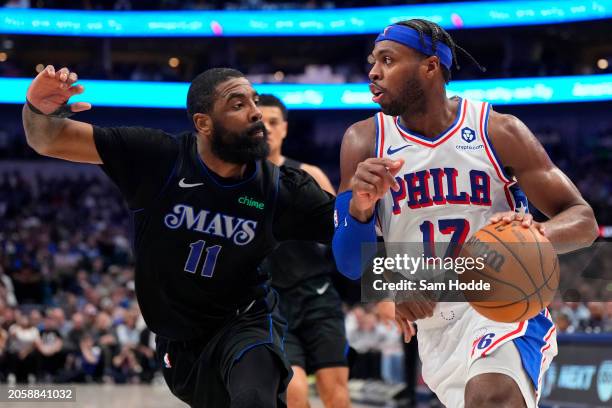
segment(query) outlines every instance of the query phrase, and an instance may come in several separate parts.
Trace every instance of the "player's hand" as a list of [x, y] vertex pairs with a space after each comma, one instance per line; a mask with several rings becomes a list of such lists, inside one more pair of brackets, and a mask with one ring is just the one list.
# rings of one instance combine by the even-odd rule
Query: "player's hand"
[[430, 299], [429, 297], [418, 292], [412, 292], [409, 299], [396, 299], [396, 316], [398, 315], [405, 320], [412, 321], [432, 317], [436, 303], [435, 301]]
[[[27, 92], [27, 99], [33, 106], [45, 114], [50, 114], [54, 112], [63, 105], [67, 103], [70, 97], [84, 92], [84, 86], [75, 84], [78, 79], [77, 74], [68, 70], [67, 68], [63, 68], [58, 71], [51, 65], [47, 65], [35, 78], [30, 85]], [[70, 105], [71, 112], [79, 112], [91, 109], [91, 104], [84, 102], [78, 102]]]
[[352, 216], [363, 222], [370, 218], [372, 214], [377, 201], [383, 197], [388, 192], [390, 188], [394, 191], [398, 191], [400, 187], [395, 178], [395, 176], [405, 162], [401, 159], [396, 161], [386, 158], [370, 158], [358, 164], [356, 171], [351, 180], [350, 185], [352, 192], [352, 196], [349, 211]]
[[524, 213], [511, 211], [495, 213], [489, 220], [489, 224], [492, 224], [500, 222], [504, 224], [508, 224], [514, 221], [520, 221], [522, 227], [527, 228], [533, 226], [544, 236], [546, 236], [546, 231], [544, 225], [541, 223], [535, 222], [532, 215], [528, 213]]

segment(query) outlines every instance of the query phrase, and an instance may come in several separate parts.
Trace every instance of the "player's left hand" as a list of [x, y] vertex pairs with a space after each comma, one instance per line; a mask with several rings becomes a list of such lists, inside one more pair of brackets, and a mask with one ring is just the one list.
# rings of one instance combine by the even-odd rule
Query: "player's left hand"
[[508, 224], [516, 220], [521, 222], [521, 227], [528, 228], [533, 225], [543, 236], [546, 236], [546, 231], [543, 223], [535, 222], [532, 215], [528, 213], [524, 213], [511, 211], [495, 213], [489, 220], [489, 224], [495, 224], [493, 223], [503, 222], [504, 224]]

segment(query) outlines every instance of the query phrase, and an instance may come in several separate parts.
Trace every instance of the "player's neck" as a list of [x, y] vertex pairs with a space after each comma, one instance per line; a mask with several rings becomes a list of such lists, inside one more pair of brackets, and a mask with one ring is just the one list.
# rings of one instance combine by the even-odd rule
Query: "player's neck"
[[400, 116], [400, 121], [401, 125], [410, 130], [426, 137], [434, 138], [448, 128], [455, 119], [457, 112], [458, 104], [450, 100], [445, 96], [432, 98], [425, 101], [425, 109], [420, 112], [408, 112]]
[[217, 175], [224, 178], [242, 178], [247, 167], [247, 164], [238, 164], [225, 161], [216, 156], [212, 151], [209, 146], [205, 146], [205, 143], [201, 142], [200, 138], [198, 138], [197, 145], [198, 154], [199, 154], [206, 167]]
[[268, 160], [277, 166], [282, 166], [285, 161], [285, 157], [281, 154], [281, 150], [279, 148], [279, 150], [271, 152], [268, 156]]

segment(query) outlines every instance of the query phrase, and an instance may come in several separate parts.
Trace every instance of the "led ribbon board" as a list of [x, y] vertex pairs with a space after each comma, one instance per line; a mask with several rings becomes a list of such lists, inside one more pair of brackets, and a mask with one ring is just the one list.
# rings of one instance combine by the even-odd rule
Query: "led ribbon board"
[[[612, 100], [612, 74], [599, 75], [477, 80], [451, 82], [448, 89], [448, 96], [456, 95], [475, 100], [487, 101], [495, 105], [562, 103], [595, 102]], [[85, 93], [71, 99], [72, 102], [81, 101], [91, 102], [94, 106], [158, 108], [185, 108], [188, 83], [81, 80], [86, 89]], [[290, 109], [378, 109], [378, 105], [372, 102], [372, 96], [366, 84], [254, 84], [259, 93], [270, 93], [279, 96]], [[27, 88], [32, 79], [28, 78], [0, 78], [0, 103], [19, 104], [24, 102]]]
[[345, 9], [252, 11], [156, 11], [146, 12], [25, 9], [0, 8], [0, 34], [54, 35], [69, 36], [144, 37], [287, 36], [370, 34], [378, 33], [387, 25], [410, 18], [424, 18], [435, 22], [447, 29], [491, 27], [562, 23], [612, 18], [612, 0], [582, 0], [532, 1], [499, 1], [452, 3]]

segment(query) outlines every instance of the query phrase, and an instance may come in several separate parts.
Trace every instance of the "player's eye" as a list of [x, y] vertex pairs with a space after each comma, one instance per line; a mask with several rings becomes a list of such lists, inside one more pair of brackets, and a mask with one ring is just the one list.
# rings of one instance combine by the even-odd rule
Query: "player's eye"
[[240, 103], [237, 103], [233, 105], [233, 109], [238, 110], [242, 108], [243, 107], [243, 103], [239, 102]]
[[390, 57], [386, 56], [383, 60], [386, 65], [387, 65], [391, 64], [392, 60]]

